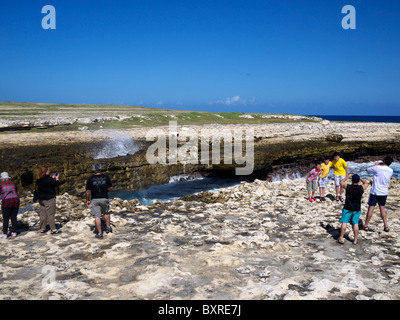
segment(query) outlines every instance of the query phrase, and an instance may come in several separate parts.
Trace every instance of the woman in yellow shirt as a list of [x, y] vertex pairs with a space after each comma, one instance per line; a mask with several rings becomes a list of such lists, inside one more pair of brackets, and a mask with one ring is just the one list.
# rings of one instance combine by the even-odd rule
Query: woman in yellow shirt
[[340, 181], [344, 179], [348, 174], [348, 167], [346, 162], [341, 158], [339, 153], [336, 152], [334, 155], [334, 159], [332, 162], [332, 166], [334, 169], [335, 184], [336, 194], [336, 201], [340, 201], [339, 200], [343, 202], [344, 200], [342, 196], [343, 192], [343, 189], [341, 185], [340, 186]]

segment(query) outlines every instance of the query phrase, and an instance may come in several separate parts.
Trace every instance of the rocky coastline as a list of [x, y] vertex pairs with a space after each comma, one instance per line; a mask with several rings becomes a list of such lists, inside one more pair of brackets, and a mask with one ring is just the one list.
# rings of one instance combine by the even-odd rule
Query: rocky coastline
[[[305, 300], [313, 299], [360, 300], [399, 300], [400, 256], [400, 180], [392, 179], [387, 207], [391, 232], [383, 232], [383, 226], [377, 210], [370, 224], [374, 232], [361, 231], [358, 245], [352, 245], [352, 233], [349, 227], [345, 245], [341, 246], [336, 243], [339, 231], [342, 204], [332, 200], [333, 184], [328, 184], [328, 201], [309, 203], [306, 199], [305, 180], [284, 180], [278, 183], [257, 180], [212, 194], [207, 192], [199, 194], [195, 199], [188, 197], [170, 202], [143, 206], [136, 200], [129, 201], [116, 198], [111, 203], [113, 233], [106, 234], [103, 240], [94, 239], [94, 222], [89, 209], [84, 207], [84, 199], [73, 195], [63, 194], [57, 198], [57, 224], [61, 233], [57, 235], [39, 234], [37, 205], [28, 205], [19, 216], [20, 228], [18, 236], [2, 241], [0, 299], [60, 299], [163, 300], [175, 299], [196, 300], [200, 299]], [[365, 218], [368, 188], [363, 198], [362, 211]], [[32, 195], [25, 194], [24, 201], [30, 204]], [[53, 281], [47, 281], [50, 271], [54, 273]]]
[[[198, 172], [209, 175], [234, 175], [237, 163], [226, 164], [223, 157], [224, 153], [222, 144], [220, 149], [221, 159], [220, 164], [181, 164], [149, 164], [146, 158], [146, 150], [153, 142], [146, 140], [146, 134], [153, 128], [134, 128], [127, 130], [111, 130], [51, 132], [24, 132], [4, 133], [0, 135], [0, 156], [1, 170], [9, 172], [21, 190], [33, 190], [37, 166], [46, 161], [54, 171], [61, 172], [64, 182], [61, 191], [73, 194], [79, 194], [83, 192], [84, 181], [92, 174], [91, 167], [99, 151], [107, 145], [118, 143], [119, 137], [132, 139], [139, 148], [135, 153], [116, 157], [99, 159], [115, 184], [116, 189], [137, 191], [156, 185], [168, 183], [172, 176]], [[250, 178], [269, 179], [276, 173], [294, 166], [307, 170], [312, 162], [326, 155], [331, 155], [336, 151], [341, 152], [346, 160], [355, 160], [363, 157], [390, 154], [396, 159], [400, 153], [400, 124], [374, 123], [335, 123], [324, 120], [319, 122], [309, 122], [251, 125], [223, 125], [224, 130], [237, 131], [254, 130], [254, 169]], [[200, 131], [211, 134], [219, 131], [221, 126], [216, 124], [200, 126], [177, 126], [181, 136], [187, 133], [200, 135]], [[168, 127], [159, 127], [167, 136], [170, 134]], [[185, 144], [185, 140], [179, 140], [178, 147]]]
[[[272, 174], [282, 173], [282, 177], [294, 170], [308, 170], [312, 161], [338, 150], [346, 160], [368, 160], [388, 153], [398, 160], [400, 152], [400, 124], [368, 123], [336, 123], [322, 121], [314, 123], [299, 123], [256, 125], [225, 125], [230, 130], [254, 129], [254, 181], [214, 193], [206, 192], [165, 203], [158, 202], [147, 207], [135, 200], [112, 199], [111, 203], [113, 232], [100, 241], [94, 238], [94, 222], [82, 196], [85, 181], [92, 173], [95, 152], [119, 132], [112, 130], [57, 132], [16, 132], [0, 134], [0, 149], [1, 171], [7, 171], [19, 185], [23, 204], [20, 208], [18, 237], [4, 240], [0, 255], [1, 269], [0, 299], [253, 299], [257, 300], [304, 299], [399, 299], [400, 255], [399, 220], [400, 216], [400, 181], [393, 178], [387, 206], [391, 232], [385, 233], [377, 211], [370, 225], [375, 227], [375, 232], [362, 232], [358, 244], [352, 246], [351, 231], [344, 247], [336, 245], [342, 204], [331, 199], [326, 202], [307, 203], [304, 180], [283, 180], [279, 183], [270, 182]], [[184, 164], [149, 165], [144, 154], [150, 143], [146, 141], [147, 127], [124, 130], [140, 147], [136, 153], [100, 160], [117, 189], [140, 190], [152, 185], [168, 183], [172, 177], [182, 174], [232, 174], [236, 164]], [[57, 199], [57, 223], [61, 233], [57, 235], [38, 234], [38, 204], [32, 204], [33, 183], [37, 165], [43, 162], [60, 172], [65, 182]], [[179, 131], [218, 130], [218, 125], [178, 126]], [[364, 196], [362, 211], [365, 216], [368, 189]], [[334, 187], [330, 183], [327, 193], [333, 193]], [[56, 277], [48, 283], [50, 273]], [[168, 133], [168, 127], [161, 127]]]

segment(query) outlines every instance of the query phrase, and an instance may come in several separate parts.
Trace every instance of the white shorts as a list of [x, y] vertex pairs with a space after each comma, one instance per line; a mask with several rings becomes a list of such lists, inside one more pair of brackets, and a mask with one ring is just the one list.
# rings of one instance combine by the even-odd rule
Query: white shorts
[[320, 188], [325, 188], [327, 185], [328, 181], [328, 177], [321, 178], [321, 176], [318, 181], [318, 184]]
[[335, 182], [335, 186], [340, 186], [340, 181], [344, 179], [346, 176], [344, 175], [336, 175], [334, 176]]

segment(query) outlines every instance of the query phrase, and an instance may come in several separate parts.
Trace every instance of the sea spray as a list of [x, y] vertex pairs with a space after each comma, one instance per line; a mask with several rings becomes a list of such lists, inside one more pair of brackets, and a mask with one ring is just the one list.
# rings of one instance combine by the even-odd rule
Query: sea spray
[[[361, 177], [365, 179], [371, 178], [373, 175], [370, 173], [366, 172], [366, 168], [367, 168], [375, 164], [375, 162], [369, 162], [359, 163], [351, 161], [347, 161], [348, 169], [349, 174], [357, 174]], [[270, 180], [272, 182], [280, 182], [285, 179], [287, 180], [302, 179], [306, 180], [307, 173], [303, 173], [298, 170], [297, 172], [295, 167], [291, 167], [292, 171], [293, 172], [289, 173], [274, 172]], [[400, 178], [400, 162], [393, 162], [390, 167], [395, 171], [393, 177]], [[331, 169], [328, 176], [328, 181], [334, 181], [334, 172], [332, 168]]]
[[131, 135], [125, 132], [117, 131], [113, 131], [108, 134], [107, 140], [100, 146], [98, 151], [94, 157], [94, 159], [107, 159], [122, 156], [132, 155], [139, 151], [140, 149], [138, 145], [131, 136]]
[[193, 173], [191, 174], [184, 174], [173, 176], [170, 177], [169, 183], [173, 183], [189, 181], [194, 180], [203, 179], [205, 178], [198, 173]]

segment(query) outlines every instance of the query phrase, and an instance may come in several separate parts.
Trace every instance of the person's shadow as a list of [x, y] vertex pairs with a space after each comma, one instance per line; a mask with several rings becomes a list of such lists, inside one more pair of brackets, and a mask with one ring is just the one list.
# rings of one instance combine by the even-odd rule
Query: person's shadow
[[[326, 225], [322, 222], [320, 222], [320, 226], [326, 230], [331, 236], [333, 239], [337, 241], [339, 239], [340, 233], [340, 228], [336, 228], [334, 227], [330, 224], [329, 223]], [[345, 236], [346, 238], [346, 235]]]
[[[338, 240], [340, 236], [340, 232], [341, 228], [337, 228], [333, 227], [329, 222], [326, 226], [323, 222], [319, 222], [320, 226], [326, 230], [332, 237], [333, 239], [337, 241]], [[363, 225], [363, 223], [361, 219], [359, 219], [359, 223], [358, 223], [360, 231], [362, 229]], [[344, 238], [349, 241], [351, 241], [353, 240], [349, 238], [349, 233], [345, 233]], [[350, 225], [352, 226], [353, 225], [350, 221]]]
[[[106, 227], [107, 229], [106, 223], [103, 217], [101, 219], [101, 225], [102, 233], [106, 232]], [[95, 234], [99, 233], [98, 232], [95, 225], [91, 225], [90, 228], [91, 231]], [[115, 223], [114, 225], [111, 221], [110, 223], [110, 226], [115, 228]]]
[[332, 201], [335, 201], [335, 196], [332, 194], [327, 194], [325, 197]]
[[[326, 226], [322, 221], [318, 224], [323, 228], [331, 235], [333, 239], [338, 240], [340, 236], [340, 228], [336, 228], [329, 223]], [[358, 227], [361, 231], [364, 226], [364, 224], [360, 218], [358, 221]], [[349, 234], [348, 232], [344, 234], [344, 238], [347, 240], [352, 241], [354, 241], [349, 238]], [[350, 224], [353, 229], [353, 224], [350, 220]]]

